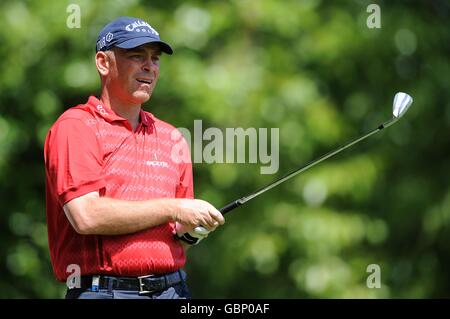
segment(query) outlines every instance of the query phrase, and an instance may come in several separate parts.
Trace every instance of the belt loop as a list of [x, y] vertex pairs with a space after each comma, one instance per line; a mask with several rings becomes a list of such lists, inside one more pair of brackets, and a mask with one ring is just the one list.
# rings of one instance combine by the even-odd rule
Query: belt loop
[[105, 280], [107, 280], [108, 286], [108, 293], [111, 293], [113, 289], [114, 281], [117, 279], [110, 277], [105, 277]]

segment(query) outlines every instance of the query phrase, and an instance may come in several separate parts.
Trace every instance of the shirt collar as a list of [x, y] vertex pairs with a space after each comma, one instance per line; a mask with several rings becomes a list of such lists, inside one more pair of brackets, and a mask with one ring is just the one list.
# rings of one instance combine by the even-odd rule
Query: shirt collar
[[[90, 96], [88, 102], [89, 105], [92, 109], [97, 114], [108, 122], [119, 121], [127, 121], [126, 119], [118, 115], [110, 108], [104, 105], [98, 98], [94, 96]], [[154, 120], [153, 115], [140, 109], [140, 123], [145, 126], [149, 126]]]
[[154, 117], [151, 113], [143, 111], [141, 107], [140, 114], [140, 122], [141, 124], [147, 127], [151, 125], [154, 121]]

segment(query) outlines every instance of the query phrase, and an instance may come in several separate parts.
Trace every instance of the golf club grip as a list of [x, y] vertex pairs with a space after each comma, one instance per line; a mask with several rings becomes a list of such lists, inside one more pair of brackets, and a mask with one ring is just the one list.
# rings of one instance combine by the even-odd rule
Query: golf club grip
[[238, 201], [237, 199], [236, 201], [234, 201], [221, 208], [220, 209], [219, 211], [223, 214], [227, 213], [232, 210], [236, 208], [241, 205]]

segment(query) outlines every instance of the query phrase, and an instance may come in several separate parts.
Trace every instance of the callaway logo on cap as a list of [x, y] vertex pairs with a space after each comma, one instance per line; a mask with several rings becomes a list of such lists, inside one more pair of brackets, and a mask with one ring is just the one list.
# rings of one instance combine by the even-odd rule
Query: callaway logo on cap
[[166, 43], [160, 40], [159, 33], [149, 24], [141, 19], [130, 17], [119, 17], [104, 27], [101, 31], [98, 37], [96, 47], [96, 52], [109, 50], [114, 46], [125, 49], [130, 49], [148, 43], [158, 43], [162, 51], [168, 54], [172, 54], [173, 52], [172, 48]]

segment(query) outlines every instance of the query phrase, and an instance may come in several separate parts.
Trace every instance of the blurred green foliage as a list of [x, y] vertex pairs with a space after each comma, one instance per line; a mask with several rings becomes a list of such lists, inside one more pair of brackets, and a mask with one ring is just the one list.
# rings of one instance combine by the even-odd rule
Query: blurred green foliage
[[[204, 127], [276, 127], [280, 129], [280, 170], [276, 176], [261, 175], [257, 164], [195, 164], [196, 196], [219, 206], [253, 191], [284, 173], [375, 127], [390, 116], [392, 98], [396, 91], [408, 91], [415, 99], [412, 109], [398, 124], [269, 192], [227, 216], [227, 224], [190, 252], [186, 268], [193, 297], [220, 298], [415, 298], [450, 297], [450, 168], [450, 49], [450, 5], [444, 0], [422, 1], [376, 1], [381, 9], [381, 29], [369, 29], [365, 23], [370, 14], [366, 10], [371, 1], [269, 0], [195, 1], [168, 0], [162, 1], [75, 1], [1, 1], [0, 8], [0, 190], [0, 298], [61, 298], [66, 287], [53, 278], [47, 246], [43, 154], [43, 142], [48, 128], [65, 109], [87, 100], [88, 94], [99, 93], [99, 79], [93, 61], [96, 36], [103, 25], [119, 15], [137, 16], [148, 20], [175, 49], [175, 55], [163, 57], [158, 88], [145, 109], [176, 126], [193, 129], [193, 119], [202, 119]], [[381, 289], [369, 289], [366, 285], [369, 264], [381, 265]], [[67, 28], [69, 4], [78, 4], [81, 10], [81, 28]]]

